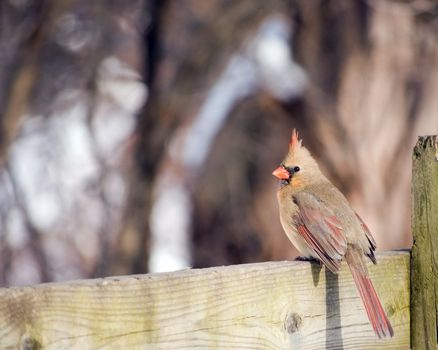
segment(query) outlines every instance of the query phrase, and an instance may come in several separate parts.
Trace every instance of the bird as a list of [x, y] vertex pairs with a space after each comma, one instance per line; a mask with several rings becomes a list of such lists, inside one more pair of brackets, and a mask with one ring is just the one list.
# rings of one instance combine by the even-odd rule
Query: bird
[[297, 130], [293, 129], [287, 154], [279, 166], [271, 173], [279, 180], [280, 184], [277, 194], [281, 224], [288, 238], [305, 258], [315, 259], [321, 262], [333, 273], [339, 273], [341, 262], [344, 258], [347, 263], [367, 314], [370, 323], [375, 333], [378, 338], [390, 338], [395, 334], [370, 278], [366, 262], [369, 258], [374, 264], [378, 263], [375, 256], [376, 243], [368, 227], [358, 214], [353, 209], [344, 195], [324, 176], [315, 160], [299, 138]]

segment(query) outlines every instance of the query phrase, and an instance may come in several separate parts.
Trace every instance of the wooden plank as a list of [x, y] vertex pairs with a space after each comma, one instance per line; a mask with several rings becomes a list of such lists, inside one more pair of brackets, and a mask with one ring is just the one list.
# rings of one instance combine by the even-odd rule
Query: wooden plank
[[412, 221], [413, 243], [411, 261], [411, 286], [412, 290], [411, 297], [411, 343], [412, 349], [438, 349], [437, 342], [438, 281], [438, 149], [438, 136], [429, 136], [427, 137], [420, 137], [414, 149], [413, 158], [412, 203]]
[[38, 285], [29, 287], [0, 289], [0, 348], [53, 349], [77, 348], [182, 349], [339, 349], [342, 345], [346, 349], [405, 349], [409, 347], [409, 252], [389, 252], [378, 255], [379, 265], [370, 265], [371, 276], [395, 330], [394, 339], [379, 341], [374, 335], [345, 263], [339, 275], [334, 275], [317, 265], [304, 262], [272, 262], [155, 274]]

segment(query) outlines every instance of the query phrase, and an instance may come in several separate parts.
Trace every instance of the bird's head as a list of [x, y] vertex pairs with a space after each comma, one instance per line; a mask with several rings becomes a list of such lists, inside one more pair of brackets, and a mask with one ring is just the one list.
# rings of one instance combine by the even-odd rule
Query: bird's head
[[293, 129], [289, 145], [289, 149], [287, 155], [281, 163], [279, 167], [274, 170], [272, 174], [281, 181], [282, 186], [286, 186], [290, 185], [294, 188], [298, 189], [317, 181], [319, 182], [321, 173], [316, 162], [312, 157], [309, 151], [302, 145], [302, 141], [298, 137], [298, 132], [294, 129]]

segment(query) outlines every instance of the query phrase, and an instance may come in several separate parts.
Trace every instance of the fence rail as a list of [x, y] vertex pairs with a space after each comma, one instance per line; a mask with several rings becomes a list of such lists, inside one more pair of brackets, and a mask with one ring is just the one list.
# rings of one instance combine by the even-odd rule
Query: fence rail
[[122, 348], [181, 349], [203, 348], [230, 349], [384, 349], [436, 349], [437, 345], [438, 262], [435, 257], [438, 253], [438, 163], [436, 158], [437, 137], [420, 138], [414, 152], [413, 179], [413, 225], [414, 243], [411, 256], [409, 251], [395, 251], [378, 254], [378, 265], [369, 265], [371, 276], [395, 331], [394, 338], [379, 341], [372, 330], [346, 264], [336, 276], [315, 263], [301, 262], [273, 262], [187, 270], [170, 273], [139, 275], [0, 289], [0, 349]]
[[273, 262], [189, 270], [171, 273], [143, 275], [38, 285], [31, 287], [4, 289], [0, 291], [0, 341], [3, 347], [37, 349], [41, 346], [50, 349], [75, 348], [140, 348], [183, 349], [201, 348], [244, 349], [313, 349], [345, 347], [359, 349], [406, 349], [409, 345], [409, 252], [391, 252], [378, 255], [379, 265], [370, 267], [373, 280], [394, 327], [396, 337], [387, 341], [378, 341], [369, 323], [346, 264], [337, 277], [318, 265], [305, 262]]

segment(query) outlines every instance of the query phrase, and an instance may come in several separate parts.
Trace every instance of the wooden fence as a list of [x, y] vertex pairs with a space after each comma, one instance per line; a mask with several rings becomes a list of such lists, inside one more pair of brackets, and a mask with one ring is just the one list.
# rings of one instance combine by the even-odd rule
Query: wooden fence
[[139, 275], [0, 289], [0, 349], [61, 349], [65, 348], [168, 349], [405, 349], [437, 349], [438, 267], [438, 186], [437, 137], [421, 137], [414, 150], [413, 163], [413, 223], [414, 243], [412, 251], [395, 251], [378, 254], [378, 266], [370, 265], [371, 276], [394, 328], [395, 336], [391, 339], [378, 341], [373, 332], [345, 263], [337, 276], [318, 265], [305, 262], [273, 262], [187, 270], [170, 273]]

